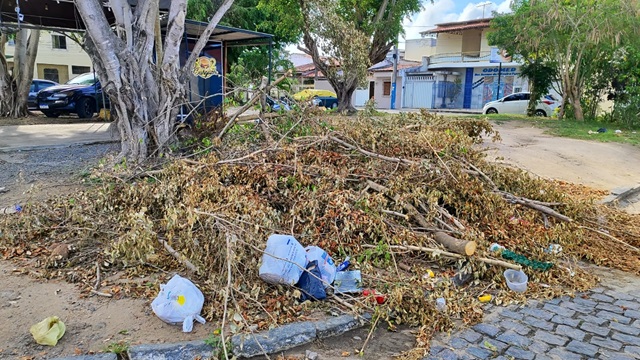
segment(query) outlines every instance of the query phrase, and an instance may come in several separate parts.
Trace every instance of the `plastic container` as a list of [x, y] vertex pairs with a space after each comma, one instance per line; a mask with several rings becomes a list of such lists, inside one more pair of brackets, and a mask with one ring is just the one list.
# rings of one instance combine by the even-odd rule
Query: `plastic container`
[[522, 293], [526, 291], [528, 282], [528, 276], [522, 271], [515, 270], [509, 269], [504, 272], [504, 276], [506, 280], [508, 288], [515, 292]]
[[329, 254], [324, 250], [316, 246], [309, 246], [304, 249], [306, 252], [306, 258], [308, 262], [317, 261], [320, 271], [322, 275], [322, 280], [325, 288], [334, 282], [336, 274], [336, 267], [333, 260]]
[[336, 270], [339, 272], [341, 271], [345, 271], [349, 268], [350, 264], [350, 258], [348, 255], [345, 260], [337, 266]]
[[445, 299], [441, 297], [436, 299], [436, 307], [437, 311], [442, 312], [446, 311], [447, 308], [446, 301]]
[[12, 206], [4, 208], [0, 208], [0, 214], [10, 214], [17, 213], [22, 211], [22, 207], [19, 205], [16, 205]]
[[262, 264], [259, 270], [259, 276], [266, 282], [273, 284], [282, 284], [293, 285], [298, 282], [307, 264], [307, 260], [304, 248], [299, 243], [294, 237], [286, 235], [280, 235], [274, 234], [268, 238], [265, 251], [262, 258]]

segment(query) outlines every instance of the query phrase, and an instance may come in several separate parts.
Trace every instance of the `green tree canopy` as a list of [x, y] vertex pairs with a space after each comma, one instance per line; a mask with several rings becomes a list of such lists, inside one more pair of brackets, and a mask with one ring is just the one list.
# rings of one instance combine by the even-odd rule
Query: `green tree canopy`
[[489, 43], [505, 49], [514, 55], [521, 56], [527, 64], [539, 63], [554, 67], [559, 77], [565, 104], [570, 106], [576, 119], [583, 120], [584, 116], [582, 103], [585, 86], [599, 71], [598, 67], [608, 55], [635, 37], [640, 28], [638, 20], [638, 5], [636, 1], [622, 0], [515, 0], [512, 5], [513, 13], [495, 16], [492, 22], [493, 33], [489, 35]]

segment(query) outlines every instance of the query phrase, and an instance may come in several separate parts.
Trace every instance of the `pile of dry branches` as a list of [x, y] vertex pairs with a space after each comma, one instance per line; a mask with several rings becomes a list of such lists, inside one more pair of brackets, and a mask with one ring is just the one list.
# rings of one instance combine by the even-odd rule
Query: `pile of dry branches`
[[[470, 324], [483, 317], [478, 295], [490, 293], [496, 303], [554, 296], [588, 288], [597, 280], [577, 265], [584, 260], [640, 274], [640, 239], [631, 217], [595, 203], [595, 193], [580, 187], [533, 178], [524, 172], [485, 161], [481, 136], [496, 135], [486, 120], [444, 118], [426, 113], [381, 117], [351, 117], [290, 114], [262, 124], [235, 124], [219, 144], [198, 150], [198, 156], [173, 160], [158, 170], [141, 172], [131, 169], [116, 176], [101, 172], [89, 179], [97, 184], [91, 191], [28, 206], [21, 215], [1, 218], [0, 249], [5, 258], [36, 256], [35, 249], [55, 243], [74, 246], [68, 258], [49, 261], [47, 251], [39, 252], [40, 275], [51, 276], [62, 275], [85, 283], [88, 292], [101, 286], [95, 264], [104, 272], [124, 268], [131, 274], [161, 270], [184, 272], [201, 287], [206, 296], [205, 313], [209, 319], [221, 319], [229, 301], [237, 330], [262, 329], [301, 318], [314, 308], [332, 303], [298, 304], [291, 288], [267, 285], [256, 276], [267, 237], [273, 233], [293, 234], [303, 245], [317, 245], [329, 252], [338, 262], [348, 255], [363, 274], [364, 287], [387, 295], [387, 301], [375, 312], [391, 323], [423, 326], [418, 345], [422, 353], [432, 332], [450, 329], [457, 319]], [[523, 296], [507, 290], [502, 273], [505, 267], [517, 267], [487, 250], [494, 242], [528, 258], [555, 264], [548, 272], [524, 268], [529, 277], [529, 291]], [[478, 245], [474, 255], [459, 255], [435, 239], [443, 234]], [[354, 310], [372, 307], [367, 299], [334, 297], [341, 307]], [[442, 297], [447, 300], [447, 311], [437, 312], [434, 299]], [[559, 255], [543, 251], [555, 243], [564, 249]], [[463, 285], [454, 285], [453, 277], [467, 278]], [[436, 277], [426, 276], [431, 269]]]

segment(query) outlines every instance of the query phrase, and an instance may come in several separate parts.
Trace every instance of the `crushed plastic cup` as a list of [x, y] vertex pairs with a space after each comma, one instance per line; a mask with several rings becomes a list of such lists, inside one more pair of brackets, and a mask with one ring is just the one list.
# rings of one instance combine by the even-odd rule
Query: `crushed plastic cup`
[[508, 288], [515, 292], [522, 293], [526, 291], [528, 282], [528, 277], [523, 271], [519, 270], [507, 269], [504, 273]]

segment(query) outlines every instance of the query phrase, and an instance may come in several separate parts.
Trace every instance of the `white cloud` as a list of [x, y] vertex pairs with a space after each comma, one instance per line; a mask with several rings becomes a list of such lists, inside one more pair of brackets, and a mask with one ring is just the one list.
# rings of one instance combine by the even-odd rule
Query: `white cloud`
[[484, 17], [491, 17], [493, 11], [500, 13], [511, 12], [510, 6], [513, 0], [504, 0], [498, 4], [495, 2], [479, 1], [470, 3], [459, 13], [455, 12], [456, 7], [453, 0], [437, 0], [432, 3], [427, 0], [423, 2], [423, 7], [421, 11], [410, 19], [405, 20], [404, 24], [405, 28], [405, 36], [400, 38], [400, 48], [404, 47], [403, 43], [405, 39], [414, 39], [421, 38], [420, 33], [431, 28], [435, 27], [436, 24], [450, 22], [479, 19], [483, 17], [483, 7], [477, 4], [490, 3], [484, 9]]

